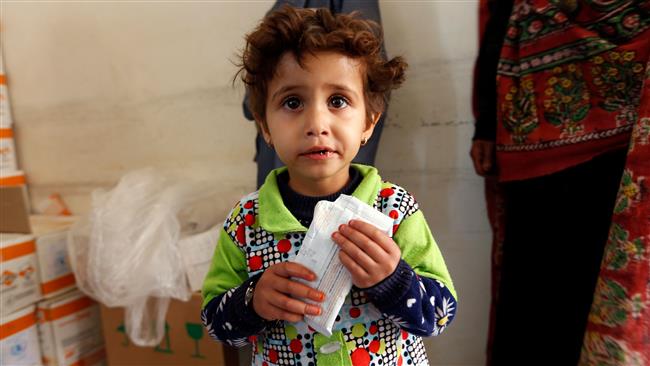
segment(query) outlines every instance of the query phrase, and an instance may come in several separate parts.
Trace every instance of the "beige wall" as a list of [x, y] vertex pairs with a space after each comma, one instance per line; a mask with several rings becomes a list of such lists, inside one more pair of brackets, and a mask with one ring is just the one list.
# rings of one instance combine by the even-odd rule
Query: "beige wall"
[[[256, 168], [253, 162], [255, 129], [241, 114], [241, 87], [231, 87], [236, 52], [242, 45], [242, 37], [270, 7], [272, 2], [116, 2], [1, 3], [2, 42], [14, 116], [19, 162], [27, 174], [34, 203], [53, 192], [60, 192], [73, 211], [81, 215], [90, 208], [89, 192], [98, 187], [111, 187], [126, 171], [150, 165], [178, 176], [211, 180], [222, 187], [224, 199], [214, 208], [224, 214], [242, 194], [254, 189]], [[482, 193], [482, 181], [474, 175], [467, 153], [472, 132], [470, 102], [472, 70], [476, 49], [476, 1], [451, 0], [447, 1], [380, 1], [389, 55], [403, 54], [411, 64], [405, 86], [393, 94], [387, 125], [382, 137], [376, 164], [385, 178], [405, 186], [416, 195], [444, 254], [461, 298], [458, 319], [444, 335], [426, 341], [431, 361], [438, 365], [478, 365], [483, 364], [489, 300], [489, 234]]]

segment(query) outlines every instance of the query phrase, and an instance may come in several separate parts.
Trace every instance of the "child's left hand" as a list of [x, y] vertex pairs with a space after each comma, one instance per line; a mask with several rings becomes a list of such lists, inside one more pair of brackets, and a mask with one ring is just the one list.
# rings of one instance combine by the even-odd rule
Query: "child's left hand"
[[339, 246], [341, 250], [339, 255], [342, 263], [351, 273], [354, 286], [361, 288], [366, 288], [374, 286], [392, 274], [396, 268], [401, 257], [401, 251], [395, 242], [387, 235], [372, 225], [359, 220], [352, 220], [346, 225], [341, 225], [338, 230], [332, 234], [332, 238]]

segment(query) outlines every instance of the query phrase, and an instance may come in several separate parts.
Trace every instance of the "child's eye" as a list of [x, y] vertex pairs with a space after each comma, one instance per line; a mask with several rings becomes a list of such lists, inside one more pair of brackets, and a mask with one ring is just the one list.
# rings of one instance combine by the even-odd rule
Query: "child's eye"
[[330, 101], [330, 105], [336, 109], [340, 109], [345, 107], [349, 104], [346, 98], [342, 96], [335, 96], [331, 97]]
[[285, 107], [291, 110], [294, 110], [300, 108], [302, 104], [300, 100], [296, 97], [289, 97], [284, 100], [282, 104]]

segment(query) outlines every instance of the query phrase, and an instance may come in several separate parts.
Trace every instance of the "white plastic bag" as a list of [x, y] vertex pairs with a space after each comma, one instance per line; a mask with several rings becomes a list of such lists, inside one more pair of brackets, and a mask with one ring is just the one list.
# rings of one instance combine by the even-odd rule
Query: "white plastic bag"
[[201, 208], [215, 203], [216, 194], [205, 186], [176, 181], [161, 175], [151, 168], [147, 168], [126, 174], [112, 191], [95, 190], [92, 195], [92, 210], [71, 228], [68, 238], [68, 250], [78, 286], [83, 292], [110, 307], [125, 307], [125, 321], [127, 334], [136, 345], [143, 346], [154, 346], [160, 343], [164, 334], [165, 317], [170, 298], [188, 301], [191, 295], [178, 245], [181, 234], [189, 234], [209, 228], [217, 222], [216, 214]]

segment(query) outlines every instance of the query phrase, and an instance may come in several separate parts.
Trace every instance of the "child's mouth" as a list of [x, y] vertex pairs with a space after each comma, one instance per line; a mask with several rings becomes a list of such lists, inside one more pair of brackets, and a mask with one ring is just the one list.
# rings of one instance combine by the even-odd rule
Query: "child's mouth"
[[321, 160], [326, 159], [332, 157], [335, 153], [334, 151], [326, 150], [319, 150], [315, 151], [309, 152], [302, 154], [302, 156], [315, 160]]

